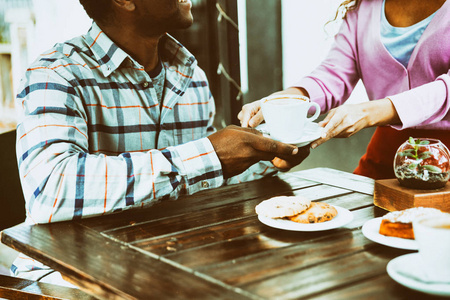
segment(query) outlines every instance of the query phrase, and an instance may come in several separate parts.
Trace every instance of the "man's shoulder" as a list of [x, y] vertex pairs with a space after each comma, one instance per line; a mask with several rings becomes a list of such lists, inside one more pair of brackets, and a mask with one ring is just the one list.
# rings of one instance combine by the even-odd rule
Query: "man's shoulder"
[[62, 68], [70, 67], [71, 69], [75, 68], [88, 69], [98, 65], [92, 52], [82, 36], [64, 42], [55, 44], [53, 47], [39, 55], [37, 59], [32, 63], [28, 70], [45, 69], [55, 70], [57, 72]]

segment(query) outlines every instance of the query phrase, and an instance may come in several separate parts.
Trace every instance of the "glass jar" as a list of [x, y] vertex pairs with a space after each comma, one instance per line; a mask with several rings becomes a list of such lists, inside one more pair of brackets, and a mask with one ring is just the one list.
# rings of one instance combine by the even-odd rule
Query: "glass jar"
[[450, 178], [450, 154], [448, 149], [440, 140], [424, 138], [413, 138], [411, 137], [399, 147], [394, 158], [394, 169], [395, 175], [401, 185], [413, 189], [439, 189], [444, 187]]

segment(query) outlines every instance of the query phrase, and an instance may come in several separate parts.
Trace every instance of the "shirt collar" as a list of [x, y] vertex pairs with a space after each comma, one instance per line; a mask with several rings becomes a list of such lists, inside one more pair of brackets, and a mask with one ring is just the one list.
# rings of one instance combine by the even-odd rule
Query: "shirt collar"
[[[140, 69], [144, 67], [136, 61], [129, 55], [115, 44], [101, 29], [94, 21], [92, 26], [85, 37], [88, 45], [99, 64], [100, 68], [104, 75], [106, 77], [116, 70], [127, 58]], [[182, 45], [167, 33], [161, 40], [160, 55], [163, 61], [167, 61], [172, 65], [182, 65], [186, 67], [195, 67], [197, 62], [194, 56]]]
[[198, 64], [194, 56], [180, 43], [174, 38], [170, 34], [166, 33], [166, 35], [161, 39], [160, 44], [160, 55], [164, 61], [168, 61], [170, 65], [181, 65], [187, 67], [193, 68]]
[[99, 64], [101, 70], [106, 77], [116, 70], [120, 65], [129, 55], [127, 54], [114, 43], [100, 28], [94, 21], [92, 26], [86, 35], [86, 41], [89, 47], [94, 55], [96, 59]]

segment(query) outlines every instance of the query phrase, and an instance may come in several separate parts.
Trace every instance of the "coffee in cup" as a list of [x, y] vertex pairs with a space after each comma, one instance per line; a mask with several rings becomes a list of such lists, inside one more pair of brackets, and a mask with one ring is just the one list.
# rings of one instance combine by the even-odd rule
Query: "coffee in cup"
[[[285, 95], [274, 95], [261, 99], [261, 109], [271, 137], [277, 140], [288, 143], [298, 141], [302, 136], [306, 122], [311, 122], [317, 119], [320, 114], [320, 107], [316, 102], [311, 102], [309, 98], [304, 96], [287, 94]], [[310, 117], [308, 117], [308, 112], [311, 107], [315, 107], [315, 113]]]
[[448, 282], [450, 285], [450, 214], [444, 214], [441, 216], [437, 216], [421, 218], [413, 222], [413, 227], [415, 238], [418, 244], [419, 254], [423, 263], [423, 270], [427, 280], [429, 281], [442, 282]]

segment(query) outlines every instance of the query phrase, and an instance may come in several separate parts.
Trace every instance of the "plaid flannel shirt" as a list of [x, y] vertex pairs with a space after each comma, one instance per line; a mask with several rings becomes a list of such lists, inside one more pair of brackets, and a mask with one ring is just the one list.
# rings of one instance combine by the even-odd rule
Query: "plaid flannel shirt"
[[[45, 223], [94, 216], [136, 207], [143, 207], [165, 198], [176, 198], [181, 194], [191, 194], [204, 189], [219, 187], [224, 184], [220, 162], [207, 136], [215, 131], [213, 124], [215, 107], [205, 74], [197, 65], [195, 58], [180, 44], [167, 34], [163, 39], [160, 55], [166, 72], [166, 80], [163, 100], [159, 103], [151, 79], [142, 66], [116, 45], [94, 22], [88, 34], [57, 45], [34, 62], [26, 72], [17, 97], [17, 106], [20, 112], [20, 121], [17, 128], [17, 153], [20, 176], [26, 202], [27, 223]], [[259, 178], [276, 170], [267, 163], [258, 163], [229, 182], [233, 183]]]

